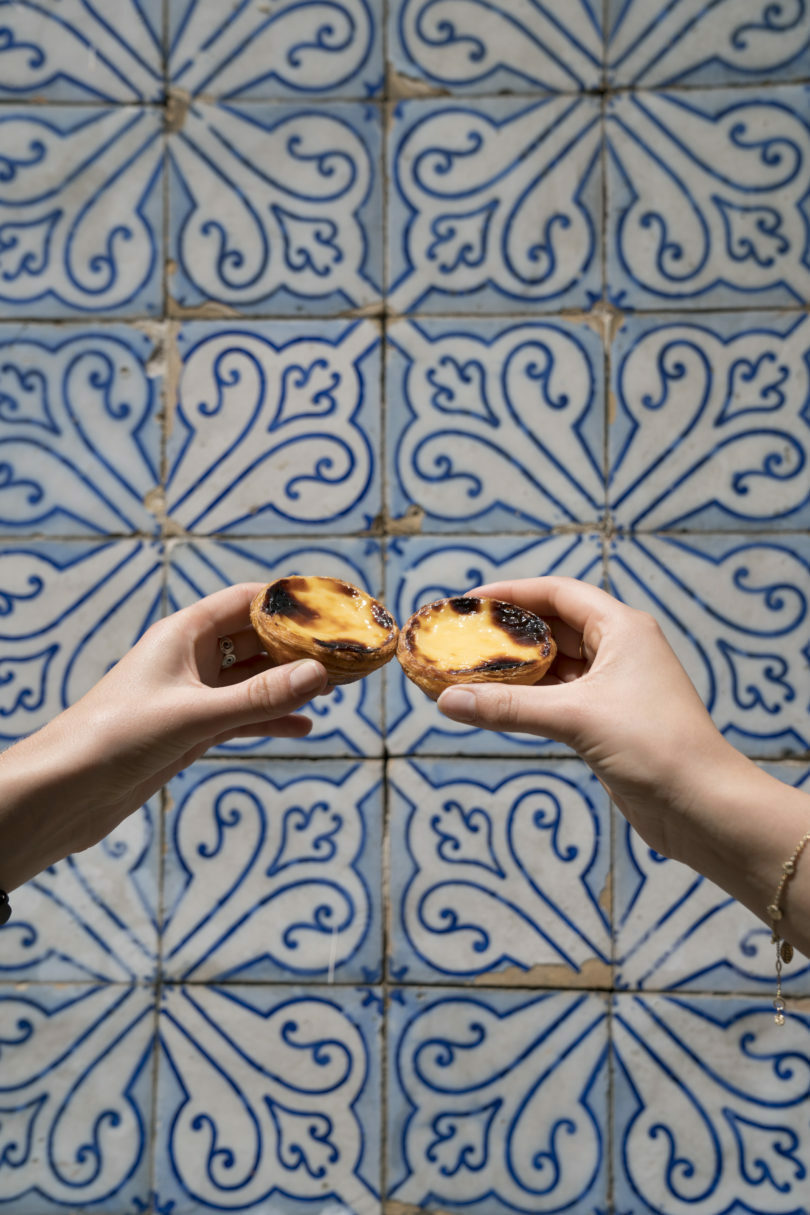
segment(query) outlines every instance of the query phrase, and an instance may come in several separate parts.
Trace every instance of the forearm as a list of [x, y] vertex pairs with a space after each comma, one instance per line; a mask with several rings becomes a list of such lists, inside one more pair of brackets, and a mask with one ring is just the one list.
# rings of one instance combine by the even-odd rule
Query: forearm
[[0, 755], [0, 888], [10, 892], [50, 865], [72, 852], [81, 850], [96, 842], [115, 824], [107, 822], [90, 797], [93, 775], [87, 742], [74, 732], [71, 717], [64, 715]]
[[[724, 742], [711, 768], [707, 768], [674, 809], [667, 833], [667, 853], [718, 884], [770, 925], [767, 909], [772, 902], [785, 863], [804, 834], [810, 830], [810, 795], [774, 778]], [[786, 886], [782, 903], [783, 917], [779, 923], [780, 936], [810, 957], [810, 845], [796, 866], [795, 875]]]

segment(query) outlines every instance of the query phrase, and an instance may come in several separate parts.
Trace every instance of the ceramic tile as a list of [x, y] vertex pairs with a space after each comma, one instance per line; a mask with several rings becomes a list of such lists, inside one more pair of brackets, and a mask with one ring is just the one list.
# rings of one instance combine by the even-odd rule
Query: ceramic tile
[[159, 1059], [156, 1182], [157, 1194], [173, 1215], [228, 1210], [296, 1215], [315, 1209], [327, 1215], [378, 1215], [380, 1175], [380, 996], [371, 989], [257, 987], [169, 987], [164, 990], [160, 1022], [162, 1052]]
[[806, 1112], [810, 1089], [810, 1016], [794, 1011], [783, 1027], [775, 1027], [770, 1005], [738, 998], [619, 996], [615, 1000], [613, 1030], [617, 1065], [614, 1071], [614, 1128], [615, 1210], [645, 1215], [666, 1211], [669, 1215], [721, 1215], [735, 1209], [782, 1215], [805, 1213], [810, 1162], [810, 1136]]
[[159, 418], [161, 379], [150, 362], [156, 345], [146, 334], [120, 326], [57, 327], [0, 323], [0, 448], [3, 464], [0, 491], [0, 529], [7, 533], [95, 534], [157, 531], [156, 519], [143, 502], [159, 483], [161, 435]]
[[525, 312], [527, 303], [552, 309], [587, 307], [600, 296], [601, 126], [599, 99], [564, 97], [527, 101], [502, 97], [460, 102], [411, 100], [395, 105], [390, 142], [389, 267], [389, 304], [394, 311]]
[[[684, 865], [651, 851], [623, 820], [618, 821], [612, 883], [616, 921], [617, 987], [653, 990], [686, 989], [710, 991], [758, 991], [770, 1002], [775, 986], [774, 951], [769, 927], [725, 892]], [[810, 993], [810, 962], [797, 954], [792, 964], [783, 970], [783, 986], [788, 993]], [[810, 790], [810, 772], [806, 765], [773, 764], [767, 769], [784, 782]]]
[[392, 85], [406, 95], [414, 80], [458, 94], [550, 91], [566, 92], [598, 88], [602, 79], [602, 43], [601, 4], [580, 0], [560, 6], [539, 5], [532, 0], [497, 0], [483, 4], [478, 0], [391, 0], [388, 7], [392, 65], [404, 80], [393, 79]]
[[[401, 625], [421, 605], [437, 598], [460, 594], [478, 585], [508, 577], [524, 578], [553, 573], [582, 578], [600, 585], [602, 576], [602, 544], [599, 536], [562, 534], [542, 539], [510, 536], [492, 536], [475, 541], [457, 536], [396, 538], [387, 543], [386, 604]], [[563, 745], [521, 734], [500, 734], [465, 727], [444, 717], [432, 701], [391, 664], [385, 668], [387, 746], [390, 754], [447, 754], [534, 755], [541, 749], [570, 754]]]
[[469, 1211], [474, 1215], [504, 1215], [510, 1211], [604, 1211], [607, 1206], [607, 1018], [604, 998], [594, 994], [563, 992], [541, 996], [518, 992], [454, 993], [437, 989], [400, 991], [400, 1001], [391, 1003], [388, 1018], [389, 1064], [388, 1139], [390, 1196], [409, 1210]]
[[390, 976], [398, 981], [427, 982], [457, 979], [545, 986], [611, 986], [611, 936], [605, 906], [610, 858], [609, 798], [581, 761], [450, 760], [392, 761], [389, 766], [390, 899]]
[[334, 313], [380, 304], [382, 206], [380, 180], [381, 118], [378, 105], [345, 103], [219, 105], [195, 100], [170, 138], [170, 294], [182, 310], [210, 302], [246, 311], [288, 315], [303, 313]]
[[390, 494], [388, 512], [396, 517], [419, 508], [425, 529], [524, 530], [527, 525], [544, 528], [573, 523], [598, 523], [604, 511], [603, 457], [604, 425], [603, 349], [600, 337], [585, 325], [525, 320], [507, 325], [489, 320], [395, 321], [387, 327], [387, 435]]
[[[251, 540], [248, 545], [210, 541], [169, 542], [168, 596], [172, 609], [188, 605], [204, 595], [236, 583], [269, 581], [296, 573], [341, 577], [377, 596], [381, 593], [382, 569], [379, 541], [343, 538], [322, 542], [299, 540], [291, 541]], [[375, 672], [364, 680], [337, 688], [330, 696], [315, 698], [306, 710], [314, 725], [311, 734], [302, 740], [264, 740], [255, 738], [234, 740], [217, 748], [214, 753], [222, 755], [260, 754], [373, 756], [382, 754], [382, 672]]]
[[607, 111], [608, 160], [607, 269], [609, 299], [622, 307], [654, 309], [694, 303], [703, 308], [802, 305], [810, 293], [810, 227], [805, 209], [810, 180], [810, 91], [799, 85], [760, 89], [716, 89], [701, 92], [620, 94], [609, 99]]
[[303, 4], [298, 0], [284, 0], [271, 6], [255, 0], [243, 0], [224, 12], [221, 5], [191, 0], [168, 0], [170, 46], [169, 73], [173, 88], [195, 95], [225, 98], [251, 98], [331, 95], [365, 97], [381, 92], [383, 80], [381, 40], [382, 0], [317, 0]]
[[104, 8], [98, 8], [89, 0], [62, 0], [50, 7], [34, 0], [0, 0], [0, 95], [1, 99], [76, 101], [84, 100], [126, 102], [159, 100], [163, 95], [162, 36], [162, 0], [117, 0], [114, 23], [106, 19]]
[[162, 580], [160, 548], [157, 544], [131, 540], [100, 542], [20, 540], [3, 544], [0, 553], [0, 744], [8, 743], [39, 728], [89, 689], [160, 614]]
[[187, 981], [280, 980], [377, 981], [381, 976], [381, 876], [382, 766], [380, 762], [253, 761], [236, 765], [204, 761], [176, 777], [167, 788], [172, 809], [167, 821], [167, 851], [164, 884], [165, 927], [162, 936], [162, 966], [167, 977]]
[[617, 527], [649, 529], [724, 529], [806, 527], [810, 521], [810, 485], [806, 472], [810, 456], [810, 319], [804, 314], [702, 314], [699, 319], [664, 316], [625, 319], [611, 348], [617, 415], [610, 428], [610, 507]]
[[777, 79], [801, 79], [806, 77], [810, 51], [810, 12], [804, 3], [770, 4], [765, 1], [742, 5], [730, 0], [708, 5], [702, 0], [674, 0], [665, 6], [650, 5], [643, 0], [607, 0], [609, 83], [616, 86], [629, 85], [649, 86], [674, 84], [709, 85], [734, 82], [748, 84]]
[[373, 322], [309, 322], [233, 324], [198, 322], [184, 326], [177, 341], [182, 363], [175, 418], [168, 447], [167, 510], [174, 526], [195, 533], [272, 534], [287, 532], [364, 530], [371, 526], [381, 507], [379, 458], [380, 410], [379, 332]]
[[123, 983], [154, 978], [156, 971], [160, 828], [160, 798], [158, 794], [139, 811], [127, 818], [101, 843], [58, 862], [14, 892], [12, 919], [0, 929], [0, 980], [48, 982], [95, 981]]
[[0, 1041], [3, 1047], [0, 1074], [0, 1163], [11, 1167], [0, 1168], [0, 1209], [15, 1215], [54, 1215], [58, 1212], [100, 1209], [107, 1215], [129, 1215], [146, 1209], [144, 1201], [149, 1192], [149, 1129], [152, 1095], [154, 1020], [154, 996], [150, 987], [43, 984], [28, 989], [0, 984]]
[[158, 269], [162, 264], [162, 117], [157, 110], [127, 106], [53, 105], [4, 108], [0, 118], [0, 317], [57, 317], [95, 313], [124, 315], [156, 314], [163, 299]]
[[654, 537], [615, 540], [607, 560], [612, 591], [627, 602], [655, 614], [718, 727], [732, 743], [746, 753], [764, 758], [803, 753], [810, 747], [806, 677], [808, 656], [806, 587], [810, 562], [810, 542], [805, 534], [786, 537], [702, 536], [695, 534], [682, 540]]

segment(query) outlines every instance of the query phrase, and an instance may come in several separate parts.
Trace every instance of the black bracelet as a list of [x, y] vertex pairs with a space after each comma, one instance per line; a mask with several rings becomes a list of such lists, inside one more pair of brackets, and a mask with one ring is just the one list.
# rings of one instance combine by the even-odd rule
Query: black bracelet
[[5, 891], [0, 890], [0, 927], [9, 920], [12, 910], [8, 895]]

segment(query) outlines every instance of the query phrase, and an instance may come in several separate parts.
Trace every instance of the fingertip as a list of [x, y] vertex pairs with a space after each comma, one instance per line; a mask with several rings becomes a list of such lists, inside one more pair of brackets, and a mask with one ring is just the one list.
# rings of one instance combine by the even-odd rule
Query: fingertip
[[437, 703], [441, 712], [452, 719], [464, 723], [472, 723], [476, 720], [478, 713], [477, 699], [475, 693], [467, 687], [461, 686], [455, 686], [445, 689], [440, 695]]

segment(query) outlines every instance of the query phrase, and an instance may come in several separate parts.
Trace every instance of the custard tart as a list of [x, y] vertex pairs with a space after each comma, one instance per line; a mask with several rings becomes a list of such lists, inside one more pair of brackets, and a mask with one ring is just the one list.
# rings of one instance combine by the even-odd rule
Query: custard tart
[[446, 687], [459, 683], [500, 682], [527, 685], [537, 683], [547, 671], [556, 656], [556, 645], [547, 624], [538, 616], [514, 604], [494, 599], [466, 596], [436, 600], [418, 609], [401, 628], [396, 654], [406, 675], [435, 701]]
[[382, 604], [358, 587], [336, 578], [316, 576], [292, 576], [279, 579], [265, 586], [253, 599], [250, 609], [251, 623], [270, 658], [278, 664], [305, 658], [315, 658], [325, 666], [331, 684], [345, 684], [362, 678], [389, 661], [396, 651], [398, 629], [394, 618]]

